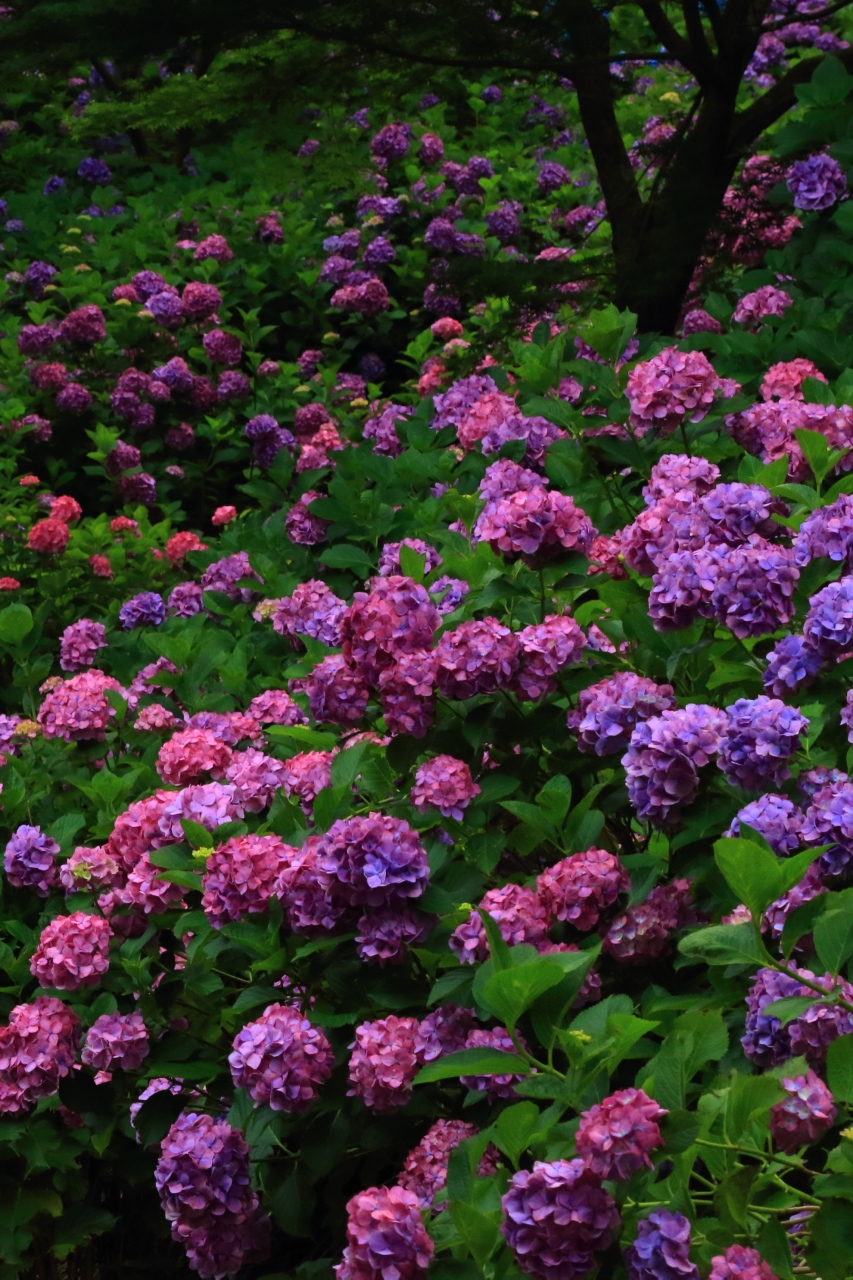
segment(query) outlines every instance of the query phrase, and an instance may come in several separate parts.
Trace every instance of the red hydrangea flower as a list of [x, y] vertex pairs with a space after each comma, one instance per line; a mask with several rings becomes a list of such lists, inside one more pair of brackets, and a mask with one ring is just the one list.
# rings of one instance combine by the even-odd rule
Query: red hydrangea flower
[[782, 1077], [780, 1082], [786, 1093], [786, 1098], [772, 1107], [770, 1114], [770, 1130], [775, 1144], [782, 1152], [793, 1153], [801, 1147], [815, 1143], [833, 1126], [837, 1113], [832, 1093], [816, 1073], [810, 1069], [806, 1073], [793, 1077]]
[[582, 1114], [576, 1137], [576, 1150], [587, 1168], [604, 1180], [629, 1178], [642, 1167], [653, 1168], [648, 1152], [663, 1143], [658, 1123], [668, 1112], [641, 1089], [629, 1088], [614, 1093]]
[[258, 1019], [248, 1023], [237, 1033], [228, 1061], [235, 1087], [244, 1088], [257, 1106], [269, 1106], [273, 1111], [302, 1112], [316, 1099], [320, 1085], [329, 1077], [334, 1066], [334, 1057], [326, 1035], [291, 1005], [270, 1004]]
[[349, 1082], [348, 1096], [360, 1097], [369, 1111], [379, 1113], [392, 1111], [408, 1102], [411, 1096], [412, 1082], [421, 1064], [416, 1048], [416, 1040], [419, 1024], [416, 1018], [391, 1015], [386, 1018], [362, 1024], [356, 1028], [355, 1040], [350, 1046]]
[[58, 916], [42, 930], [37, 948], [30, 961], [30, 970], [41, 986], [73, 991], [84, 985], [96, 985], [109, 967], [109, 943], [111, 932], [108, 922], [101, 917], [79, 911], [66, 916]]
[[64, 551], [68, 541], [69, 535], [68, 525], [61, 519], [49, 517], [35, 523], [29, 531], [27, 545], [32, 550], [47, 554], [58, 554]]

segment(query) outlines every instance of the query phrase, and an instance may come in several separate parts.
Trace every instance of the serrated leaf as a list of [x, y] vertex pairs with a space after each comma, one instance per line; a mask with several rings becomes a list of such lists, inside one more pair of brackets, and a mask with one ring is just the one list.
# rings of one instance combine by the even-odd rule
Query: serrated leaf
[[770, 958], [765, 948], [756, 936], [754, 927], [748, 923], [734, 925], [721, 925], [695, 930], [679, 941], [679, 951], [685, 956], [694, 961], [704, 960], [711, 965], [744, 964], [760, 965], [768, 962]]
[[512, 1030], [521, 1016], [545, 991], [561, 982], [564, 975], [563, 968], [549, 959], [543, 959], [495, 973], [486, 983], [483, 992], [483, 999], [495, 1016], [502, 1020], [507, 1029]]
[[484, 1047], [462, 1050], [445, 1056], [423, 1067], [414, 1080], [413, 1084], [424, 1084], [446, 1079], [472, 1075], [509, 1075], [513, 1074], [528, 1075], [532, 1068], [518, 1055]]

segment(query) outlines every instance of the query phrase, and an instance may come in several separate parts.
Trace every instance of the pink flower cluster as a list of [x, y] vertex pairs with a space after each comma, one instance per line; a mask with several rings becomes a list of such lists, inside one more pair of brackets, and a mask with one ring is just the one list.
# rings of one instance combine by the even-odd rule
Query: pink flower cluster
[[12, 1009], [7, 1027], [0, 1027], [0, 1113], [12, 1114], [27, 1110], [40, 1099], [55, 1094], [61, 1080], [72, 1070], [80, 1040], [80, 1024], [77, 1015], [59, 999], [51, 996], [37, 996], [31, 1003], [18, 1005]]
[[273, 1111], [298, 1112], [306, 1110], [316, 1098], [320, 1086], [330, 1075], [334, 1065], [334, 1057], [326, 1035], [291, 1005], [271, 1004], [259, 1018], [246, 1024], [235, 1038], [229, 1064], [235, 1087], [246, 1089], [256, 1106], [269, 1106]]
[[109, 943], [111, 932], [108, 922], [101, 917], [78, 911], [66, 916], [58, 916], [42, 930], [38, 945], [30, 961], [30, 971], [42, 987], [73, 991], [84, 985], [96, 985], [109, 967]]

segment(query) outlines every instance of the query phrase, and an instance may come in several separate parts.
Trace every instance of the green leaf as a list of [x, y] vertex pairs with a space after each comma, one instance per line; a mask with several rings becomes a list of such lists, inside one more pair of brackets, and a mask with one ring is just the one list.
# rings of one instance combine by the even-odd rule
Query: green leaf
[[372, 744], [368, 742], [362, 742], [353, 747], [348, 748], [338, 753], [333, 760], [331, 766], [331, 779], [333, 787], [351, 787], [358, 776], [365, 758], [370, 752]]
[[563, 968], [548, 958], [495, 973], [485, 984], [483, 998], [493, 1013], [503, 1021], [508, 1030], [512, 1030], [523, 1013], [527, 1011], [537, 998], [550, 988], [561, 982], [564, 975]]
[[825, 910], [815, 924], [813, 932], [815, 948], [823, 967], [834, 975], [838, 974], [847, 960], [853, 953], [853, 890], [848, 889], [842, 892], [831, 894], [825, 905]]
[[827, 1051], [827, 1082], [832, 1093], [837, 1100], [844, 1103], [853, 1103], [853, 1036], [843, 1035], [831, 1042]]
[[33, 617], [30, 609], [24, 603], [14, 603], [0, 610], [0, 641], [10, 644], [18, 644], [33, 628]]
[[192, 849], [211, 848], [211, 834], [200, 824], [190, 819], [180, 819], [180, 824], [189, 844]]
[[806, 1249], [806, 1260], [812, 1273], [820, 1276], [822, 1280], [846, 1280], [850, 1273], [850, 1261], [853, 1256], [853, 1217], [849, 1204], [839, 1200], [827, 1200], [810, 1220], [808, 1234], [809, 1242]]
[[829, 900], [829, 894], [823, 893], [804, 903], [786, 918], [780, 942], [784, 958], [789, 959], [798, 941], [805, 935], [811, 932], [815, 923], [826, 907]]
[[409, 577], [417, 584], [422, 584], [424, 579], [424, 572], [427, 558], [425, 554], [419, 552], [403, 543], [399, 547], [399, 557], [402, 574]]
[[803, 429], [795, 429], [794, 434], [800, 446], [818, 485], [822, 483], [824, 479], [843, 455], [843, 451], [830, 449], [827, 439], [822, 433]]
[[501, 1113], [494, 1127], [494, 1141], [501, 1151], [517, 1166], [520, 1155], [526, 1150], [539, 1125], [540, 1115], [539, 1109], [531, 1102], [525, 1101], [509, 1107]]
[[371, 559], [367, 553], [361, 548], [348, 543], [341, 543], [324, 549], [319, 558], [322, 563], [332, 568], [350, 569], [363, 576], [372, 572], [373, 567]]
[[531, 1069], [523, 1059], [517, 1055], [485, 1047], [462, 1050], [445, 1056], [423, 1067], [414, 1080], [414, 1084], [422, 1084], [469, 1075], [494, 1075], [515, 1074], [528, 1075]]
[[785, 1096], [781, 1082], [770, 1075], [756, 1076], [734, 1075], [727, 1102], [726, 1119], [726, 1131], [730, 1139], [735, 1142], [742, 1141], [745, 1133], [754, 1119], [768, 1110]]
[[569, 810], [572, 794], [572, 788], [569, 779], [563, 775], [556, 775], [547, 782], [536, 795], [535, 799], [538, 806], [543, 812], [547, 822], [557, 827], [561, 826]]
[[783, 1026], [797, 1018], [814, 1004], [816, 996], [809, 997], [789, 997], [781, 999], [765, 1007], [762, 1013], [766, 1016], [771, 1016], [778, 1019]]
[[463, 1202], [451, 1202], [449, 1209], [453, 1221], [462, 1240], [478, 1265], [482, 1268], [493, 1252], [500, 1239], [500, 1231], [497, 1213], [493, 1216], [487, 1216], [471, 1205]]
[[736, 925], [722, 925], [696, 930], [682, 939], [679, 944], [679, 951], [691, 960], [697, 962], [703, 961], [713, 965], [744, 964], [759, 965], [767, 963], [771, 958], [758, 938], [752, 924], [744, 923]]
[[269, 725], [265, 727], [265, 733], [274, 739], [282, 739], [292, 741], [299, 745], [299, 749], [306, 748], [312, 750], [331, 751], [337, 744], [337, 735], [312, 729], [306, 726], [298, 725], [291, 726], [277, 725]]
[[771, 1219], [763, 1224], [756, 1238], [756, 1247], [763, 1260], [768, 1263], [773, 1273], [781, 1280], [794, 1280], [789, 1238], [779, 1219]]
[[327, 787], [320, 791], [313, 802], [312, 813], [315, 824], [319, 831], [324, 832], [337, 820], [347, 815], [350, 811], [352, 804], [352, 790], [350, 785]]
[[[754, 920], [759, 920], [767, 907], [800, 878], [814, 857], [811, 851], [787, 861], [796, 863], [796, 878], [791, 879], [792, 869], [785, 861], [779, 859], [766, 847], [742, 838], [723, 838], [714, 843], [715, 860], [726, 881], [738, 897], [750, 910]], [[800, 866], [805, 863], [801, 872]]]
[[480, 909], [478, 913], [487, 936], [492, 963], [496, 971], [511, 968], [512, 960], [509, 949], [501, 934], [498, 924], [487, 911]]

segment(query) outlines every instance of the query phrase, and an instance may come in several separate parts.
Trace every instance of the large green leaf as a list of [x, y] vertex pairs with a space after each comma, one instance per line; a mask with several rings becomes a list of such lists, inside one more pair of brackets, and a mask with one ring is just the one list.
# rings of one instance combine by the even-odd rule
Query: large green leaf
[[521, 1015], [529, 1009], [536, 999], [551, 987], [562, 981], [564, 974], [563, 968], [549, 959], [543, 959], [495, 973], [485, 984], [483, 995], [485, 1001], [494, 1014], [503, 1021], [507, 1029], [513, 1029]]
[[479, 1047], [464, 1050], [442, 1057], [422, 1068], [414, 1080], [414, 1084], [423, 1084], [445, 1079], [473, 1075], [492, 1075], [529, 1074], [531, 1069], [522, 1057], [487, 1047]]

